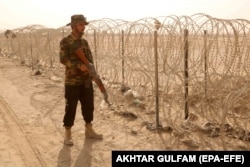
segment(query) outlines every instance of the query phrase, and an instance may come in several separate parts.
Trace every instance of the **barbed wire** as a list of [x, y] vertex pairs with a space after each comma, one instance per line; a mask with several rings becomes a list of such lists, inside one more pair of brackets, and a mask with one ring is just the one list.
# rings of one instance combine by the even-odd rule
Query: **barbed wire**
[[[116, 97], [115, 92], [111, 91], [113, 84], [127, 85], [139, 95], [136, 97], [144, 97], [142, 102], [146, 103], [146, 111], [154, 110], [155, 103], [154, 99], [155, 85], [155, 56], [154, 44], [155, 20], [161, 23], [159, 30], [157, 30], [157, 48], [159, 59], [158, 65], [159, 73], [160, 120], [174, 126], [175, 120], [182, 118], [185, 101], [188, 101], [191, 113], [199, 116], [202, 120], [222, 124], [229, 123], [236, 128], [249, 129], [249, 118], [250, 85], [249, 78], [250, 68], [249, 45], [250, 21], [243, 19], [235, 19], [231, 20], [216, 18], [202, 13], [198, 13], [191, 16], [163, 16], [155, 18], [143, 18], [133, 22], [122, 20], [115, 20], [107, 18], [99, 20], [92, 20], [86, 28], [84, 37], [88, 40], [92, 50], [97, 70], [102, 77], [106, 78], [111, 93], [111, 97]], [[13, 30], [16, 35], [15, 39], [1, 37], [1, 54], [10, 53], [24, 63], [34, 68], [38, 67], [49, 70], [61, 69], [62, 67], [59, 62], [59, 42], [62, 37], [70, 33], [70, 27], [63, 26], [57, 29], [50, 29], [40, 25], [31, 25]], [[185, 79], [184, 74], [184, 50], [185, 52], [184, 44], [185, 40], [184, 35], [184, 30], [188, 30], [188, 69], [189, 75], [188, 80], [189, 94], [188, 99], [184, 98], [185, 91], [184, 86]], [[118, 99], [113, 98], [118, 103], [120, 103]]]

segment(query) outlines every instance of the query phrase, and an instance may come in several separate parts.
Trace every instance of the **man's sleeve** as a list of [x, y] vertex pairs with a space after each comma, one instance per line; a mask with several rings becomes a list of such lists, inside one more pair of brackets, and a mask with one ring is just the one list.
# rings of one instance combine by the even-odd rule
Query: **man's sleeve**
[[68, 55], [68, 50], [67, 48], [68, 44], [66, 38], [63, 38], [60, 42], [60, 53], [59, 51], [60, 55], [60, 62], [65, 65], [68, 66], [70, 66], [70, 61]]

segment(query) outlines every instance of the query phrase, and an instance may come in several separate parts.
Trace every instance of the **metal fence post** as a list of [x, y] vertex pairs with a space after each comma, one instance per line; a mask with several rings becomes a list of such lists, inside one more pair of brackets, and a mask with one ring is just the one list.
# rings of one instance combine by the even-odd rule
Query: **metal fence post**
[[157, 41], [157, 30], [155, 30], [154, 33], [154, 48], [155, 64], [155, 101], [156, 117], [156, 127], [159, 127], [160, 126], [159, 121], [159, 93], [158, 88], [159, 90], [158, 75], [158, 57], [157, 44], [158, 46]]
[[204, 71], [205, 77], [204, 75], [205, 79], [204, 77], [205, 83], [205, 89], [204, 87], [205, 91], [205, 98], [207, 94], [207, 30], [204, 30]]
[[156, 18], [155, 22], [154, 39], [154, 49], [155, 65], [155, 101], [156, 117], [156, 128], [158, 128], [163, 127], [160, 125], [159, 116], [159, 85], [158, 68], [158, 30], [160, 29], [161, 25], [161, 24]]
[[124, 85], [125, 76], [124, 72], [125, 74], [124, 69], [124, 30], [122, 30], [122, 40], [121, 38], [122, 45], [121, 43], [122, 47], [122, 85]]
[[188, 72], [188, 56], [189, 52], [188, 48], [189, 50], [188, 41], [188, 31], [186, 28], [184, 31], [184, 79], [185, 85], [184, 83], [185, 99], [185, 110], [184, 108], [185, 117], [183, 118], [187, 119], [188, 117], [189, 111], [188, 96], [189, 91], [188, 88], [188, 81], [189, 77]]

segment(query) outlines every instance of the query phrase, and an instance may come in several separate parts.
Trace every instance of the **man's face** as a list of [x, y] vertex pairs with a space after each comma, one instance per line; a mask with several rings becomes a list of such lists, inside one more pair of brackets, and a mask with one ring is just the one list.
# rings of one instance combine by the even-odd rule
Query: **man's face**
[[75, 24], [74, 28], [75, 32], [82, 36], [84, 34], [85, 26], [85, 22], [80, 22], [76, 24]]

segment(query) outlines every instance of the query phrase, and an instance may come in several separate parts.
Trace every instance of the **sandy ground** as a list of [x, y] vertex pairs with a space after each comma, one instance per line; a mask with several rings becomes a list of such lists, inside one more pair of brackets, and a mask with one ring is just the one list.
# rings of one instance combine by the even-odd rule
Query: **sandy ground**
[[[103, 103], [99, 92], [96, 88], [95, 118], [93, 124], [97, 132], [103, 133], [105, 139], [101, 140], [85, 139], [84, 134], [84, 123], [81, 115], [79, 106], [73, 130], [73, 138], [75, 143], [73, 147], [63, 145], [64, 131], [62, 124], [62, 120], [64, 112], [64, 92], [62, 79], [52, 72], [48, 72], [44, 75], [34, 75], [33, 71], [26, 66], [22, 66], [18, 61], [11, 59], [0, 57], [0, 138], [0, 166], [9, 167], [41, 167], [91, 167], [111, 167], [111, 154], [112, 150], [203, 150], [226, 149], [247, 150], [249, 147], [249, 143], [234, 139], [222, 138], [209, 138], [207, 134], [201, 131], [195, 130], [191, 133], [183, 133], [182, 129], [176, 130], [171, 130], [167, 128], [157, 131], [151, 131], [147, 129], [148, 123], [147, 118], [149, 114], [143, 114], [137, 118], [124, 114], [121, 116], [122, 111], [141, 110], [125, 103], [114, 104], [110, 108]], [[189, 123], [185, 128], [190, 128], [192, 124]], [[123, 98], [122, 95], [114, 98]], [[154, 115], [149, 116], [154, 119]]]

